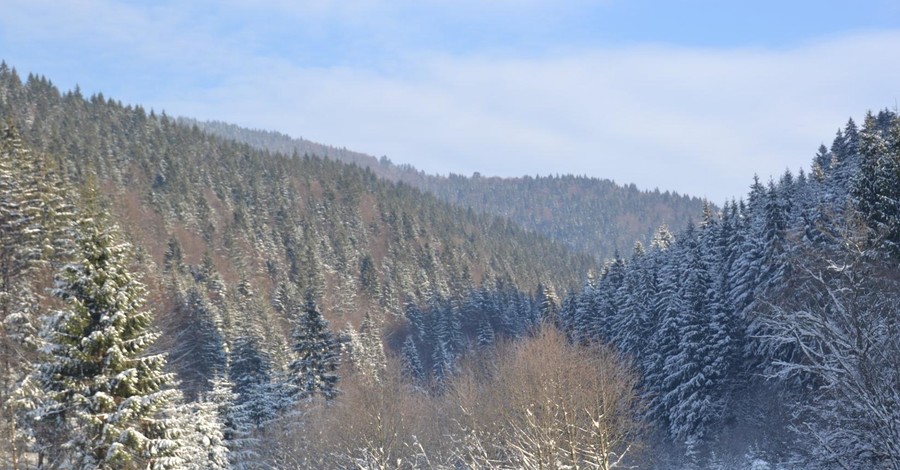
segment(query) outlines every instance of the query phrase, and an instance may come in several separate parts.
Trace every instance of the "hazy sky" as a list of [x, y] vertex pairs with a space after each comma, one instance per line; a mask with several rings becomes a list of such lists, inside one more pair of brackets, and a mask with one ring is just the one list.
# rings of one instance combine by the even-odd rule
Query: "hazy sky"
[[900, 95], [900, 2], [893, 0], [844, 1], [546, 0], [210, 0], [206, 1], [4, 0], [0, 15], [0, 57], [23, 74], [42, 73], [65, 90], [79, 84], [85, 94], [97, 93], [176, 115], [219, 120], [271, 130], [389, 158], [434, 173], [502, 175], [577, 173], [708, 197], [716, 202], [745, 194], [754, 172], [764, 178], [807, 166], [820, 142], [829, 144], [837, 128], [851, 116], [859, 120], [868, 109], [894, 108]]

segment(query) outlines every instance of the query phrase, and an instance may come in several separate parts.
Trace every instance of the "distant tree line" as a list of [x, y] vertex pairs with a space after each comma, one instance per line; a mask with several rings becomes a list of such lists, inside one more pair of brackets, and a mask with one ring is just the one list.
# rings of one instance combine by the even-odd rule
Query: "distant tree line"
[[384, 156], [380, 159], [360, 153], [314, 143], [304, 139], [295, 139], [277, 132], [247, 129], [218, 121], [205, 122], [184, 118], [178, 118], [183, 125], [196, 126], [205, 131], [261, 149], [291, 155], [314, 154], [359, 166], [386, 180], [406, 183], [454, 205], [481, 213], [507, 218], [522, 227], [550, 237], [579, 252], [592, 254], [599, 260], [611, 259], [620, 251], [629, 249], [636, 240], [647, 244], [658, 226], [667, 225], [681, 229], [689, 218], [700, 216], [704, 202], [698, 198], [660, 190], [639, 190], [635, 185], [619, 185], [610, 180], [583, 176], [565, 175], [510, 178], [486, 177], [476, 174], [470, 177], [451, 173], [447, 176], [429, 175], [409, 165], [396, 165]]

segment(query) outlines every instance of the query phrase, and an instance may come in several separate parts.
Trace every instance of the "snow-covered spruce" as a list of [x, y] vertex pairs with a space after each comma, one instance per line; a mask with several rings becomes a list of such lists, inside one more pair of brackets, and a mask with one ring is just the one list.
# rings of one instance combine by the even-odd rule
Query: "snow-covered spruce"
[[106, 226], [101, 220], [86, 218], [79, 222], [77, 237], [80, 260], [65, 267], [58, 276], [55, 294], [67, 305], [49, 319], [44, 331], [46, 359], [35, 372], [36, 380], [50, 398], [38, 414], [42, 421], [54, 423], [61, 443], [52, 460], [63, 467], [76, 469], [137, 468], [184, 468], [186, 462], [178, 456], [182, 431], [178, 428], [177, 409], [182, 394], [172, 386], [175, 377], [164, 371], [166, 360], [163, 354], [148, 354], [148, 349], [158, 336], [151, 328], [152, 316], [144, 307], [145, 287], [127, 270], [131, 246], [122, 242], [115, 227]]

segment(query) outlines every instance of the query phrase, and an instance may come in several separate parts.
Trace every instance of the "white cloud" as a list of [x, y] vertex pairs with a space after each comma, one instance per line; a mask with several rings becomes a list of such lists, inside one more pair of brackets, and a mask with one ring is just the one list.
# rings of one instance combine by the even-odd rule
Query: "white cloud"
[[[39, 0], [11, 4], [0, 19], [0, 29], [24, 46], [32, 36], [47, 44], [81, 43], [110, 56], [90, 63], [113, 62], [116, 76], [100, 77], [102, 83], [117, 83], [112, 90], [81, 80], [82, 86], [176, 114], [227, 120], [253, 127], [272, 129], [409, 163], [429, 171], [509, 175], [563, 173], [585, 174], [709, 197], [717, 202], [744, 194], [754, 172], [763, 178], [807, 165], [820, 141], [827, 143], [847, 117], [894, 104], [898, 97], [900, 32], [865, 32], [828, 38], [782, 49], [702, 49], [657, 44], [572, 50], [513, 57], [507, 54], [451, 55], [409, 46], [391, 57], [372, 57], [376, 64], [310, 67], [287, 46], [280, 50], [265, 48], [253, 38], [254, 30], [237, 20], [234, 35], [221, 33], [236, 12], [254, 10], [246, 0], [229, 0], [229, 11], [216, 11], [214, 2], [189, 8], [171, 2], [151, 9], [104, 0], [84, 0], [53, 8], [54, 3]], [[375, 0], [293, 2], [268, 0], [265, 7], [298, 21], [298, 28], [335, 16], [361, 22], [385, 5]], [[138, 78], [117, 61], [142, 64]], [[527, 0], [532, 12], [549, 8], [544, 0]], [[496, 14], [513, 3], [505, 0], [491, 7]], [[193, 15], [207, 8], [219, 20]], [[465, 0], [458, 8], [473, 10], [477, 2]], [[450, 2], [431, 0], [429, 4], [451, 8]], [[42, 51], [50, 64], [56, 58], [51, 51]], [[386, 14], [377, 21], [396, 21]], [[70, 64], [90, 59], [72, 58]]]
[[830, 39], [784, 50], [702, 50], [662, 46], [648, 46], [570, 53], [564, 56], [526, 59], [421, 56], [405, 66], [414, 68], [407, 74], [381, 75], [375, 72], [348, 68], [303, 69], [284, 61], [252, 62], [240, 73], [210, 92], [184, 94], [166, 105], [172, 111], [236, 121], [246, 125], [273, 129], [414, 164], [428, 171], [510, 175], [560, 173], [585, 174], [709, 197], [719, 203], [727, 197], [743, 195], [755, 172], [763, 178], [807, 166], [819, 143], [828, 141], [849, 116], [895, 104], [900, 64], [889, 59], [891, 51], [900, 50], [900, 33], [871, 33]]

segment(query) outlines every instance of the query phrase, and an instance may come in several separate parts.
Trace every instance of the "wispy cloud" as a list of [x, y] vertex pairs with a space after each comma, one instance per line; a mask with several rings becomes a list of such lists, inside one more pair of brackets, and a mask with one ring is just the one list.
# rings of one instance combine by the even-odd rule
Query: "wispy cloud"
[[387, 76], [371, 71], [340, 67], [309, 69], [282, 62], [257, 62], [248, 68], [267, 72], [236, 74], [220, 86], [192, 96], [184, 96], [165, 104], [171, 109], [276, 129], [409, 162], [431, 172], [473, 172], [506, 175], [561, 173], [587, 174], [711, 197], [717, 201], [741, 195], [755, 172], [764, 178], [807, 165], [820, 141], [828, 142], [837, 126], [867, 110], [893, 105], [900, 76], [900, 64], [885, 59], [885, 51], [900, 50], [900, 33], [871, 33], [815, 42], [788, 50], [702, 50], [661, 46], [586, 51], [557, 58], [519, 59], [423, 56], [405, 66], [412, 70], [405, 76]]
[[[4, 57], [16, 66], [19, 59], [55, 79], [80, 81], [83, 87], [183, 115], [226, 120], [253, 127], [272, 129], [413, 164], [427, 171], [509, 175], [563, 173], [585, 174], [709, 197], [716, 201], [743, 194], [754, 172], [764, 178], [807, 165], [818, 144], [829, 139], [846, 118], [896, 103], [900, 78], [900, 63], [891, 59], [900, 48], [900, 31], [884, 30], [837, 34], [784, 47], [691, 47], [660, 43], [605, 44], [548, 42], [537, 54], [524, 49], [436, 47], [427, 29], [440, 21], [443, 28], [481, 21], [471, 11], [480, 7], [486, 16], [517, 12], [509, 21], [538, 24], [548, 15], [574, 15], [589, 2], [573, 2], [571, 11], [561, 11], [542, 0], [490, 2], [440, 0], [384, 2], [369, 0], [291, 2], [280, 0], [158, 4], [155, 8], [106, 0], [85, 0], [63, 4], [38, 1], [12, 4], [0, 21]], [[70, 56], [61, 65], [51, 45], [57, 45]], [[430, 9], [408, 21], [401, 17], [418, 9]], [[392, 43], [400, 47], [396, 53], [383, 52]], [[348, 35], [358, 25], [361, 34]]]

